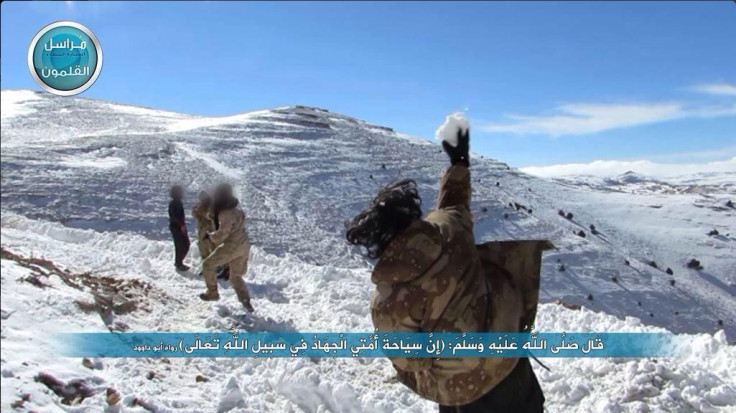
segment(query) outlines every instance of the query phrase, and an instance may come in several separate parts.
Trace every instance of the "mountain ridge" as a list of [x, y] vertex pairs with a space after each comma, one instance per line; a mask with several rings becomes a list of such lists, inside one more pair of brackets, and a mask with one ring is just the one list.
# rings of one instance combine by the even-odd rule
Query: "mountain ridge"
[[[436, 198], [439, 178], [448, 162], [439, 145], [322, 109], [295, 105], [219, 118], [192, 117], [83, 99], [37, 96], [8, 111], [3, 101], [2, 208], [31, 218], [60, 222], [70, 227], [137, 233], [154, 240], [167, 240], [165, 209], [169, 184], [184, 183], [192, 195], [223, 180], [231, 181], [248, 215], [249, 229], [256, 245], [277, 256], [295, 256], [307, 263], [365, 269], [370, 263], [343, 240], [344, 222], [367, 205], [380, 187], [398, 177], [416, 178], [427, 213]], [[609, 192], [533, 177], [494, 159], [473, 155], [471, 163], [476, 241], [547, 237], [559, 248], [544, 257], [542, 301], [562, 300], [620, 316], [633, 315], [678, 332], [713, 332], [720, 328], [717, 321], [736, 319], [736, 276], [731, 269], [736, 267], [736, 230], [730, 222], [735, 211], [723, 207], [731, 192], [669, 194]], [[703, 272], [685, 268], [692, 257], [705, 263]], [[723, 328], [733, 340], [736, 328], [728, 321]], [[571, 220], [558, 215], [559, 209], [574, 214]], [[720, 238], [706, 235], [713, 229], [719, 230]], [[664, 273], [669, 266], [674, 275]]]

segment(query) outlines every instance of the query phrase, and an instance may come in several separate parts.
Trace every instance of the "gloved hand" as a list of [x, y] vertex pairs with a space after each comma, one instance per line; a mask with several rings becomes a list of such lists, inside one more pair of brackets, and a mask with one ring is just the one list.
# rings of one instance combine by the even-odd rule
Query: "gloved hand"
[[463, 133], [462, 129], [458, 128], [457, 135], [457, 146], [453, 146], [446, 141], [442, 141], [443, 148], [449, 157], [452, 165], [462, 163], [469, 167], [469, 128]]

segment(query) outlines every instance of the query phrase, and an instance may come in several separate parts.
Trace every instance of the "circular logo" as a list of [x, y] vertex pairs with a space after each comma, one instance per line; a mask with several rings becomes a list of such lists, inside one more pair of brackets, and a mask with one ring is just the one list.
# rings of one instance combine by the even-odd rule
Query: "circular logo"
[[69, 21], [61, 21], [47, 25], [38, 32], [31, 42], [28, 53], [28, 65], [32, 76], [43, 89], [54, 94], [64, 96], [70, 96], [78, 94], [89, 88], [99, 76], [102, 66], [102, 50], [99, 42], [95, 35], [86, 27], [78, 23]]

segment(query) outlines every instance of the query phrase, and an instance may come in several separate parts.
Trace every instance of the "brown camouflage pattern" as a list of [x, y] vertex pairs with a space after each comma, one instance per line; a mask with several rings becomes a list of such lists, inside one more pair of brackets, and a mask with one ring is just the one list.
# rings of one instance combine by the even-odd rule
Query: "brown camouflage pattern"
[[223, 210], [218, 215], [219, 226], [217, 230], [209, 233], [210, 238], [215, 245], [219, 245], [224, 243], [237, 244], [249, 244], [248, 234], [246, 228], [246, 219], [245, 214], [239, 206]]
[[205, 238], [205, 235], [210, 232], [215, 231], [215, 224], [209, 209], [204, 207], [197, 203], [192, 210], [192, 215], [197, 221], [197, 244], [200, 255], [203, 259], [210, 255], [213, 250], [214, 250], [215, 246], [211, 241]]
[[250, 296], [243, 278], [247, 272], [249, 256], [251, 247], [248, 237], [245, 214], [239, 206], [219, 212], [219, 228], [215, 231], [209, 233], [209, 238], [216, 246], [212, 253], [203, 260], [202, 271], [208, 290], [217, 290], [216, 271], [218, 267], [229, 265], [230, 271], [230, 279], [239, 301], [249, 300]]
[[[471, 191], [469, 169], [462, 165], [454, 165], [447, 170], [442, 179], [437, 209], [412, 224], [392, 241], [382, 254], [373, 271], [372, 280], [377, 286], [372, 301], [372, 314], [374, 325], [378, 331], [414, 332], [459, 332], [520, 331], [533, 322], [536, 312], [542, 251], [552, 245], [546, 241], [523, 241], [491, 242], [476, 247], [473, 232], [472, 216], [469, 208]], [[517, 358], [467, 358], [441, 359], [419, 358], [391, 358], [400, 381], [425, 398], [450, 406], [467, 404], [483, 396], [506, 377], [516, 365]]]

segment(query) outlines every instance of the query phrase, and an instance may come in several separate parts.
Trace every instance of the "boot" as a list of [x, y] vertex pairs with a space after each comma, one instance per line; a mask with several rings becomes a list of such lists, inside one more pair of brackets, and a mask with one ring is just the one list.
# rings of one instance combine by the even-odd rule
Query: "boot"
[[243, 306], [248, 312], [252, 313], [254, 312], [254, 308], [252, 306], [250, 302], [250, 299], [245, 299], [241, 301], [241, 302]]
[[215, 301], [219, 300], [220, 297], [217, 289], [210, 289], [208, 288], [206, 292], [207, 293], [200, 294], [199, 297], [204, 301]]
[[190, 267], [184, 264], [180, 264], [176, 266], [177, 271], [181, 272], [185, 272], [189, 270], [190, 268]]

